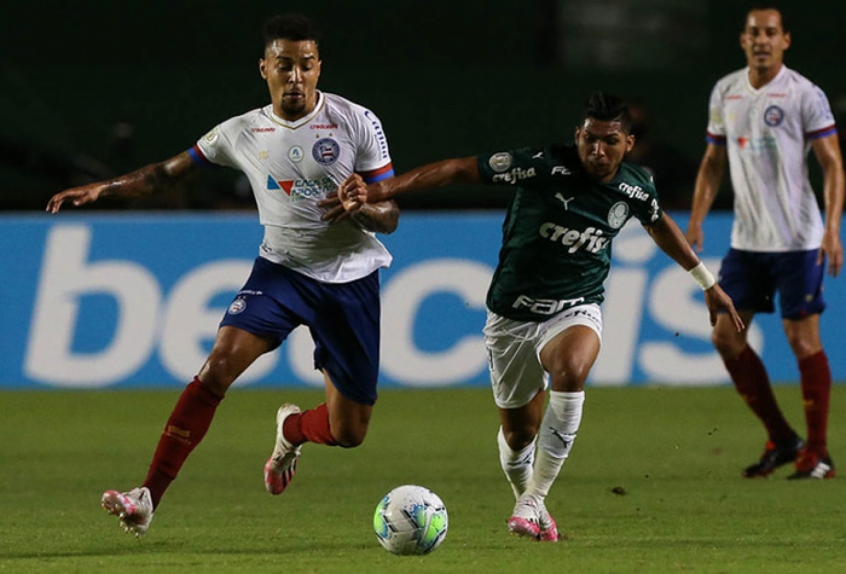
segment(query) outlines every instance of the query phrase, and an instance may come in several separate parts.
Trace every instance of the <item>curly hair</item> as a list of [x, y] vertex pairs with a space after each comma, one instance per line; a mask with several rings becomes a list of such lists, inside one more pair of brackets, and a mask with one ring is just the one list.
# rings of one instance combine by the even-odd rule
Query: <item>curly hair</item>
[[294, 41], [304, 41], [309, 40], [314, 41], [316, 45], [320, 38], [320, 31], [316, 23], [304, 15], [297, 13], [289, 13], [287, 14], [275, 15], [269, 18], [265, 23], [263, 29], [263, 38], [265, 47], [277, 40], [282, 39]]

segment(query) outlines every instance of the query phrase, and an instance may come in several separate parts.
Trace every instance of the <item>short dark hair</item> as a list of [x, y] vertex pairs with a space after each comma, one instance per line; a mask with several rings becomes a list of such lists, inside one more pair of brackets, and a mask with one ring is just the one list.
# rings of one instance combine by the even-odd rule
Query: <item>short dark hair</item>
[[615, 95], [602, 92], [595, 92], [588, 97], [584, 104], [584, 114], [583, 119], [589, 118], [602, 121], [619, 121], [623, 132], [627, 134], [631, 134], [632, 120], [628, 106], [623, 99]]
[[782, 32], [786, 33], [789, 32], [788, 22], [784, 11], [779, 2], [772, 1], [768, 2], [762, 1], [753, 2], [750, 8], [745, 14], [742, 29], [745, 29], [748, 16], [752, 11], [773, 10], [780, 14]]
[[304, 15], [299, 13], [286, 13], [288, 14], [275, 15], [266, 20], [263, 29], [263, 34], [264, 46], [266, 47], [276, 40], [282, 39], [294, 41], [302, 41], [311, 40], [318, 44], [321, 34], [319, 28], [316, 23]]

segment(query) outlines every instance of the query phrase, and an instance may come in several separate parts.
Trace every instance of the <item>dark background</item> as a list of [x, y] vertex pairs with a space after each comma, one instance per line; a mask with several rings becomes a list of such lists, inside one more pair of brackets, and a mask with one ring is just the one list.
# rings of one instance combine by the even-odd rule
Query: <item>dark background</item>
[[[648, 139], [665, 144], [661, 164], [678, 172], [675, 191], [658, 189], [670, 206], [689, 195], [704, 141], [709, 92], [718, 77], [746, 65], [737, 40], [748, 4], [729, 0], [480, 0], [263, 1], [123, 0], [118, 2], [3, 0], [0, 10], [0, 209], [42, 209], [48, 197], [63, 188], [127, 171], [181, 153], [218, 122], [269, 102], [257, 65], [261, 53], [260, 24], [274, 12], [303, 11], [323, 27], [321, 90], [337, 93], [374, 110], [384, 123], [397, 172], [437, 159], [571, 139], [582, 100], [591, 90], [613, 91], [648, 107], [650, 117]], [[836, 110], [846, 107], [846, 74], [841, 60], [846, 52], [846, 2], [789, 2], [782, 2], [794, 39], [786, 61], [825, 90]], [[250, 208], [252, 200], [235, 172], [220, 169], [181, 190], [129, 206], [140, 208]], [[463, 188], [404, 198], [403, 207], [499, 207], [509, 191]], [[101, 207], [125, 206], [114, 201]]]

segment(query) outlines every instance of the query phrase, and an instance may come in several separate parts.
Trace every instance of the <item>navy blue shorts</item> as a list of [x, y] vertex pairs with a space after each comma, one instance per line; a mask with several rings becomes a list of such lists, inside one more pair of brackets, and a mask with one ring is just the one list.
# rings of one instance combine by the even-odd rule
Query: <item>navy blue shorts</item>
[[340, 393], [357, 403], [372, 405], [376, 402], [380, 341], [380, 307], [378, 270], [364, 278], [346, 283], [324, 283], [259, 257], [255, 261], [250, 277], [230, 305], [219, 326], [236, 327], [256, 335], [276, 339], [276, 346], [282, 343], [294, 328], [301, 325], [307, 326], [315, 343], [314, 359], [315, 369], [326, 371]]
[[826, 306], [822, 293], [825, 264], [817, 265], [818, 250], [787, 252], [754, 252], [738, 250], [731, 248], [723, 260], [719, 276], [719, 284], [733, 300], [736, 310], [771, 314], [774, 310], [774, 296], [778, 293], [781, 317], [785, 319], [800, 319], [810, 315], [822, 313]]

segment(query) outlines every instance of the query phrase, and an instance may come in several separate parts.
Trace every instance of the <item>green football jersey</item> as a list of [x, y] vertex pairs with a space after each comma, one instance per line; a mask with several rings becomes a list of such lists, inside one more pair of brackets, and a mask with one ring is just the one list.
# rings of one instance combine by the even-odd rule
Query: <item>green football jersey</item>
[[532, 149], [526, 148], [477, 157], [478, 165], [483, 183], [514, 185], [516, 192], [506, 214], [499, 260], [487, 297], [487, 308], [500, 315], [516, 320], [543, 321], [574, 305], [603, 302], [604, 283], [610, 268], [612, 240], [632, 215], [645, 225], [657, 222], [662, 213], [651, 177], [641, 168], [623, 162], [615, 177], [608, 184], [590, 180], [580, 163], [575, 145]]

